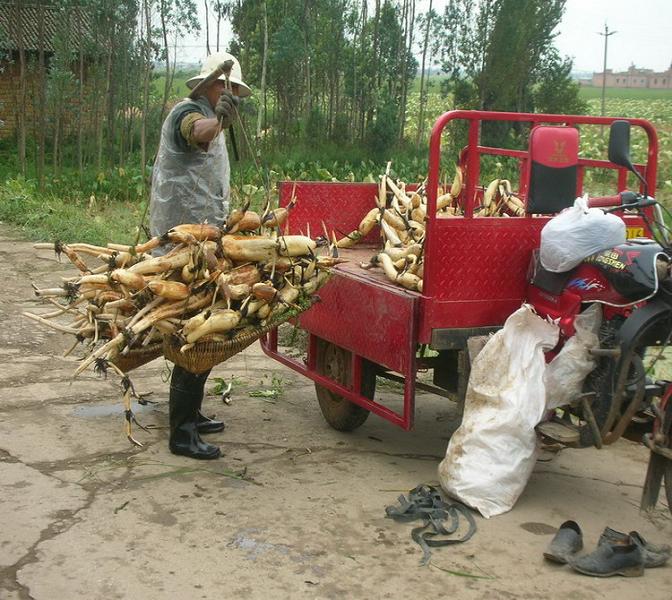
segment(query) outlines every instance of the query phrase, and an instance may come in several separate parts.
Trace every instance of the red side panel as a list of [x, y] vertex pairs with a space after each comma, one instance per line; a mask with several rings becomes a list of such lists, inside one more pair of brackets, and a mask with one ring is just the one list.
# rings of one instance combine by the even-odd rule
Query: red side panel
[[477, 218], [471, 219], [455, 218], [451, 219], [437, 219], [432, 222], [434, 246], [431, 254], [426, 255], [425, 273], [419, 336], [419, 342], [426, 343], [431, 341], [431, 329], [476, 327], [502, 325], [508, 316], [519, 307], [525, 298], [527, 270], [533, 249], [538, 248], [541, 228], [548, 222], [549, 218]]
[[322, 300], [301, 316], [300, 323], [303, 328], [317, 336], [381, 365], [400, 373], [407, 373], [415, 356], [417, 315], [419, 296], [405, 291], [399, 287], [379, 283], [366, 277], [366, 272], [361, 278], [351, 273], [339, 274], [337, 270], [333, 277], [318, 293]]
[[[378, 188], [377, 184], [355, 183], [308, 182], [281, 182], [280, 187], [280, 206], [286, 206], [294, 193], [297, 199], [296, 204], [289, 213], [288, 224], [290, 233], [295, 234], [300, 232], [307, 233], [308, 227], [313, 238], [323, 234], [323, 221], [330, 236], [333, 230], [337, 238], [341, 238], [358, 228], [361, 221], [370, 210], [376, 207], [375, 199]], [[380, 240], [379, 228], [375, 226], [372, 232], [359, 244], [378, 244]]]

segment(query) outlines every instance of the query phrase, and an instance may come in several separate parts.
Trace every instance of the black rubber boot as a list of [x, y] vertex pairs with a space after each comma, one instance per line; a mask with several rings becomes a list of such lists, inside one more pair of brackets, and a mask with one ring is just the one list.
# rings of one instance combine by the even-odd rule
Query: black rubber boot
[[197, 429], [200, 434], [216, 433], [225, 429], [225, 425], [223, 421], [212, 419], [206, 416], [200, 411], [205, 394], [205, 384], [211, 370], [208, 371], [199, 375], [193, 376], [197, 378], [194, 390], [198, 389], [200, 394], [200, 399], [197, 406]]
[[171, 379], [169, 401], [170, 438], [169, 443], [170, 451], [174, 454], [187, 456], [192, 458], [205, 460], [218, 458], [221, 454], [220, 449], [216, 446], [206, 443], [200, 438], [197, 426], [198, 407], [202, 399], [202, 390], [204, 378], [202, 384], [199, 380], [203, 376], [195, 375], [175, 365]]

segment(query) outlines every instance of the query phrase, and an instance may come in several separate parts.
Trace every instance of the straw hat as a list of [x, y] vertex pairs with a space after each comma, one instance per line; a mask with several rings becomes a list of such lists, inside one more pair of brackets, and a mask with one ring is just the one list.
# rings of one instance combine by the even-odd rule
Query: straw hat
[[[233, 65], [229, 78], [230, 83], [238, 85], [240, 89], [239, 96], [244, 97], [251, 95], [251, 89], [243, 82], [241, 68], [237, 59], [232, 55], [226, 52], [219, 52], [206, 57], [200, 73], [186, 81], [186, 84], [189, 89], [193, 89], [199, 81], [203, 79], [213, 71], [223, 62], [227, 60], [233, 60]], [[226, 79], [225, 75], [221, 75], [218, 79], [222, 80]]]

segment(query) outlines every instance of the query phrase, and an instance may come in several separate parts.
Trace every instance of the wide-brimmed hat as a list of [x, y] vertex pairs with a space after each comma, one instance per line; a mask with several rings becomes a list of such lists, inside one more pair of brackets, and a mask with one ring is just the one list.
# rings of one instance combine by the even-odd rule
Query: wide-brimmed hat
[[[199, 74], [187, 80], [186, 84], [189, 89], [193, 89], [199, 81], [203, 79], [211, 73], [223, 62], [230, 60], [234, 61], [229, 78], [230, 83], [239, 85], [239, 97], [245, 97], [251, 95], [251, 89], [246, 85], [242, 79], [242, 74], [240, 65], [237, 59], [232, 55], [226, 52], [219, 52], [206, 57]], [[226, 75], [222, 75], [217, 79], [226, 80]]]

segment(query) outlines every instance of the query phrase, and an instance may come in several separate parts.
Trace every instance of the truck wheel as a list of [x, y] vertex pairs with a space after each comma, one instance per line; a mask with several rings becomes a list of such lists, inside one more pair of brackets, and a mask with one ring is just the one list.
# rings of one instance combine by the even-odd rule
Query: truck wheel
[[[322, 414], [329, 425], [339, 431], [353, 431], [364, 423], [370, 414], [368, 410], [356, 404], [320, 385], [315, 383], [316, 394]], [[350, 385], [352, 376], [351, 367], [351, 352], [324, 340], [318, 340], [317, 349], [316, 366], [317, 372], [330, 378], [344, 385]], [[362, 370], [361, 392], [363, 396], [373, 399], [376, 381], [375, 366], [367, 361], [363, 361]]]

